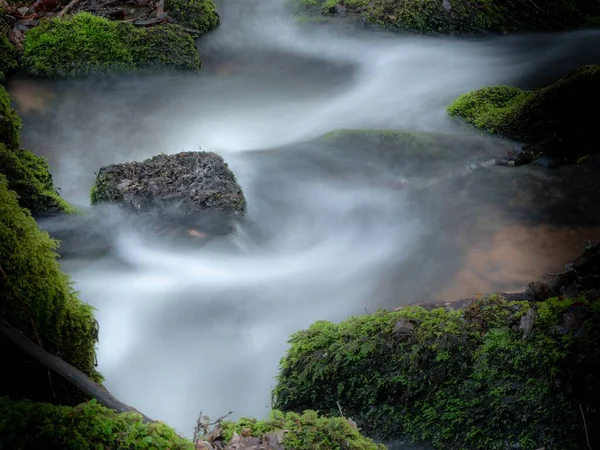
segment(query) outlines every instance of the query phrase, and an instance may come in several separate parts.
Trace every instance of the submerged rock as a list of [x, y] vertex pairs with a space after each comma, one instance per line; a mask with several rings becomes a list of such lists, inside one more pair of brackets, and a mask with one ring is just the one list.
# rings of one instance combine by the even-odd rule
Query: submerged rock
[[549, 155], [556, 161], [552, 164], [576, 162], [585, 156], [598, 151], [599, 140], [595, 115], [591, 113], [600, 100], [600, 66], [585, 66], [546, 87], [532, 91], [528, 91], [513, 87], [501, 86], [486, 87], [461, 95], [448, 108], [449, 114], [463, 119], [470, 124], [482, 130], [531, 144], [523, 148], [523, 158], [528, 162], [534, 161], [542, 155]]
[[141, 162], [134, 162], [112, 165], [101, 168], [91, 191], [91, 204], [108, 202], [121, 204], [141, 213], [147, 213], [145, 217], [174, 223], [178, 227], [185, 226], [192, 236], [198, 233], [225, 234], [231, 230], [232, 220], [241, 218], [246, 211], [246, 202], [241, 188], [237, 182], [235, 176], [221, 156], [211, 152], [182, 152], [171, 155], [162, 154]]

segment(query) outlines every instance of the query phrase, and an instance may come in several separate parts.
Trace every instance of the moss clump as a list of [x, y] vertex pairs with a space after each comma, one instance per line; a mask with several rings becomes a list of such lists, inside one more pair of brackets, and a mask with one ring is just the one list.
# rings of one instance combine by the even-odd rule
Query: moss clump
[[254, 419], [242, 418], [236, 422], [226, 421], [221, 424], [223, 438], [226, 442], [230, 442], [235, 433], [244, 437], [262, 437], [270, 433], [283, 432], [283, 444], [285, 449], [294, 450], [331, 450], [335, 449], [354, 450], [385, 450], [384, 445], [376, 444], [370, 439], [363, 437], [357, 429], [351, 425], [349, 421], [343, 418], [331, 418], [321, 417], [314, 411], [306, 411], [301, 414], [291, 413], [285, 414], [279, 411], [273, 411], [268, 420], [258, 421]]
[[67, 275], [61, 272], [55, 251], [59, 243], [40, 230], [28, 211], [19, 206], [16, 194], [9, 190], [6, 178], [0, 174], [0, 263], [2, 270], [0, 274], [0, 316], [7, 320], [11, 325], [25, 333], [33, 341], [42, 344], [44, 349], [68, 362], [99, 382], [101, 378], [95, 368], [95, 346], [98, 335], [98, 327], [90, 306], [79, 301]]
[[600, 66], [584, 66], [547, 87], [532, 91], [525, 91], [514, 87], [498, 86], [487, 87], [461, 95], [448, 107], [448, 113], [452, 116], [461, 117], [467, 122], [484, 131], [501, 135], [528, 143], [535, 143], [553, 136], [564, 144], [556, 151], [568, 160], [574, 162], [586, 154], [597, 149], [598, 139], [595, 116], [589, 112], [600, 102]]
[[4, 145], [0, 143], [0, 174], [4, 174], [8, 181], [8, 187], [17, 193], [20, 206], [28, 209], [33, 213], [72, 213], [73, 209], [65, 200], [61, 198], [54, 186], [47, 162], [44, 158], [39, 157], [26, 150], [8, 150]]
[[[484, 31], [496, 31], [500, 32], [526, 30], [540, 30], [555, 31], [585, 26], [595, 17], [599, 15], [599, 6], [588, 0], [577, 0], [572, 2], [563, 0], [540, 0], [533, 3], [526, 4], [517, 0], [452, 0], [445, 2], [438, 0], [408, 0], [404, 1], [374, 0], [345, 0], [345, 5], [350, 17], [356, 17], [388, 28], [408, 30], [423, 33], [476, 33]], [[336, 14], [339, 0], [297, 0], [304, 11], [317, 11], [325, 15]]]
[[16, 53], [12, 45], [6, 36], [0, 33], [0, 81], [4, 80], [6, 75], [16, 68], [18, 64], [16, 58]]
[[[282, 360], [278, 383], [274, 391], [274, 407], [287, 411], [318, 409], [321, 413], [336, 415], [338, 400], [347, 416], [354, 418], [367, 435], [383, 438], [406, 438], [429, 443], [439, 449], [502, 449], [511, 448], [565, 450], [586, 448], [585, 435], [579, 404], [584, 411], [588, 424], [599, 421], [600, 382], [596, 376], [600, 369], [600, 302], [554, 298], [538, 303], [510, 302], [496, 296], [478, 299], [465, 310], [450, 311], [440, 308], [431, 310], [415, 307], [352, 318], [339, 324], [320, 322], [290, 337], [291, 349]], [[588, 430], [592, 446], [598, 445], [600, 438], [597, 430]]]
[[215, 6], [212, 0], [166, 0], [165, 7], [171, 17], [172, 17], [184, 26], [190, 27], [200, 32], [202, 35], [216, 28], [220, 23], [220, 19]]
[[9, 95], [4, 88], [0, 85], [0, 143], [5, 145], [9, 149], [17, 149], [20, 144], [20, 132], [22, 125], [21, 121], [17, 113], [11, 107], [11, 100]]
[[166, 425], [158, 422], [147, 424], [143, 424], [141, 415], [133, 413], [117, 413], [98, 404], [95, 400], [73, 407], [59, 406], [28, 401], [13, 402], [4, 397], [0, 397], [0, 432], [3, 442], [2, 448], [7, 450], [16, 449], [20, 450], [50, 448], [75, 449], [149, 449], [194, 450], [193, 444], [177, 435], [175, 431]]
[[148, 29], [137, 28], [128, 24], [118, 23], [86, 13], [79, 13], [66, 20], [56, 19], [45, 21], [28, 32], [25, 37], [22, 63], [25, 71], [33, 75], [45, 77], [60, 76], [75, 76], [106, 72], [127, 72], [139, 68], [150, 67], [158, 65], [180, 69], [200, 69], [200, 61], [193, 39], [182, 29], [173, 25]]

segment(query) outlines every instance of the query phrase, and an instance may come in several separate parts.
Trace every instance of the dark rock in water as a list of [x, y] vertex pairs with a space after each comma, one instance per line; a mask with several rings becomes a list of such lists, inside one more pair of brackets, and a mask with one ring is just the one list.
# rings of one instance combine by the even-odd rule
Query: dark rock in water
[[106, 203], [114, 203], [123, 205], [144, 215], [145, 219], [164, 223], [168, 222], [173, 229], [186, 229], [191, 236], [202, 234], [226, 234], [230, 232], [233, 221], [242, 217], [245, 212], [246, 204], [242, 190], [232, 172], [221, 156], [208, 152], [183, 152], [178, 154], [168, 155], [162, 154], [141, 162], [132, 162], [101, 167], [91, 191], [91, 204]]
[[559, 160], [558, 162], [555, 158], [545, 155], [532, 162], [533, 165], [535, 165], [547, 168], [556, 168], [560, 166], [561, 164]]

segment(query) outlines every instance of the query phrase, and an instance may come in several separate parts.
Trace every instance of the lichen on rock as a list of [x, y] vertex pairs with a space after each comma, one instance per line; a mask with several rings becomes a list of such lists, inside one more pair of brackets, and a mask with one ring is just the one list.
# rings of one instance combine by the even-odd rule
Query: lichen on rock
[[[183, 152], [170, 155], [162, 154], [140, 162], [132, 162], [107, 166], [100, 169], [90, 195], [92, 204], [103, 203], [118, 203], [140, 213], [156, 214], [161, 222], [169, 219], [190, 224], [203, 224], [199, 227], [205, 232], [204, 226], [213, 228], [223, 226], [223, 235], [231, 230], [217, 218], [223, 218], [225, 222], [230, 223], [230, 219], [237, 219], [242, 217], [246, 209], [246, 203], [242, 190], [233, 173], [222, 157], [213, 152], [200, 152]], [[210, 233], [222, 234], [217, 230]]]
[[[349, 319], [339, 324], [316, 322], [307, 330], [295, 333], [290, 339], [291, 347], [282, 361], [277, 385], [274, 391], [274, 407], [286, 411], [300, 411], [311, 408], [326, 414], [336, 414], [338, 401], [346, 414], [353, 418], [366, 435], [381, 438], [405, 438], [428, 443], [439, 449], [466, 449], [545, 448], [549, 450], [573, 450], [587, 447], [582, 412], [589, 423], [597, 422], [600, 400], [598, 374], [600, 359], [600, 302], [596, 300], [552, 298], [541, 302], [512, 302], [496, 295], [479, 298], [464, 309], [452, 310], [437, 308], [406, 307], [394, 312], [383, 312]], [[589, 437], [594, 447], [600, 438], [596, 430], [591, 430]], [[568, 320], [573, 309], [579, 312], [577, 321]], [[534, 321], [530, 326], [522, 320], [525, 316]]]
[[198, 70], [201, 65], [194, 41], [184, 30], [175, 25], [158, 26], [151, 29], [138, 28], [129, 24], [115, 22], [83, 12], [66, 19], [54, 19], [43, 21], [39, 25], [26, 33], [22, 61], [23, 69], [29, 74], [42, 77], [87, 75], [95, 73], [126, 72], [147, 67], [161, 66], [179, 69]]
[[170, 16], [186, 27], [190, 27], [198, 31], [202, 35], [216, 28], [220, 23], [220, 18], [216, 10], [215, 5], [212, 0], [165, 0], [165, 8], [168, 12]]
[[459, 117], [474, 126], [484, 131], [501, 135], [530, 144], [534, 144], [550, 138], [549, 143], [543, 146], [544, 153], [554, 156], [565, 162], [575, 162], [585, 155], [598, 151], [599, 138], [597, 133], [595, 116], [589, 112], [593, 110], [600, 100], [600, 66], [584, 66], [546, 87], [532, 91], [528, 91], [506, 86], [494, 86], [482, 88], [462, 95], [448, 106], [448, 113], [452, 116]]

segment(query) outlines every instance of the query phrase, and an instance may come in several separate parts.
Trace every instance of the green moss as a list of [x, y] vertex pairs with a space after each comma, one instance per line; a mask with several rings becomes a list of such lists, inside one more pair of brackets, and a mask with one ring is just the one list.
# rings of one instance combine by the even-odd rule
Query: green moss
[[0, 85], [0, 144], [4, 144], [8, 149], [17, 149], [20, 144], [20, 132], [22, 125], [21, 121], [17, 113], [11, 107], [11, 98], [4, 88]]
[[61, 198], [54, 186], [47, 162], [44, 158], [39, 157], [26, 150], [8, 150], [4, 145], [0, 143], [0, 174], [4, 174], [8, 181], [8, 187], [17, 193], [20, 206], [28, 209], [33, 213], [72, 213], [73, 209], [65, 200]]
[[555, 151], [570, 162], [574, 162], [597, 147], [596, 117], [588, 112], [600, 101], [600, 66], [584, 66], [547, 87], [532, 91], [524, 91], [514, 87], [498, 86], [487, 87], [461, 95], [448, 107], [448, 114], [461, 118], [480, 129], [490, 133], [495, 133], [528, 143], [535, 143], [553, 136], [565, 144]]
[[16, 68], [18, 64], [16, 58], [16, 53], [13, 46], [5, 35], [0, 33], [0, 81], [4, 80], [6, 75]]
[[27, 401], [14, 402], [0, 396], [0, 433], [4, 450], [47, 449], [51, 448], [74, 449], [149, 449], [194, 450], [193, 444], [177, 435], [175, 431], [166, 425], [159, 422], [144, 424], [140, 415], [132, 413], [117, 413], [100, 405], [94, 400], [74, 407], [58, 406]]
[[193, 39], [184, 31], [173, 25], [155, 27], [151, 29], [137, 28], [128, 24], [114, 22], [86, 13], [79, 13], [68, 19], [55, 19], [44, 21], [37, 27], [26, 33], [22, 63], [26, 72], [32, 75], [44, 77], [61, 76], [75, 76], [107, 72], [127, 72], [139, 68], [156, 66], [157, 65], [179, 69], [200, 69], [200, 62]]
[[254, 419], [243, 418], [235, 422], [222, 422], [223, 436], [228, 443], [233, 436], [234, 432], [242, 436], [251, 436], [260, 437], [268, 433], [285, 430], [283, 442], [285, 448], [291, 450], [331, 450], [335, 449], [354, 450], [378, 450], [385, 449], [384, 445], [377, 444], [365, 437], [344, 418], [332, 418], [320, 417], [315, 411], [306, 411], [301, 414], [290, 413], [286, 414], [273, 410], [269, 419], [264, 421], [258, 421]]
[[77, 297], [68, 277], [62, 273], [58, 264], [56, 250], [58, 243], [40, 230], [28, 211], [19, 206], [16, 194], [9, 190], [6, 178], [0, 174], [0, 265], [2, 269], [0, 284], [0, 315], [16, 328], [22, 331], [35, 342], [41, 342], [43, 348], [68, 362], [96, 380], [102, 380], [95, 368], [95, 346], [98, 335], [98, 328], [90, 306], [81, 302]]
[[[319, 322], [291, 337], [289, 351], [282, 361], [274, 396], [274, 407], [286, 411], [318, 410], [324, 414], [336, 415], [338, 400], [346, 415], [353, 418], [367, 435], [383, 438], [405, 438], [428, 443], [439, 449], [498, 449], [513, 448], [559, 450], [586, 448], [580, 403], [589, 423], [599, 420], [600, 382], [596, 375], [600, 369], [600, 301], [553, 299], [538, 303], [510, 302], [496, 295], [477, 300], [465, 310], [449, 311], [440, 307], [429, 311], [416, 307], [352, 318], [339, 324]], [[538, 315], [530, 334], [525, 335], [520, 328], [521, 318]], [[591, 431], [592, 447], [600, 441], [600, 435]], [[577, 324], [572, 321], [573, 309], [580, 314]]]
[[[477, 33], [485, 31], [496, 31], [500, 32], [524, 30], [542, 30], [555, 31], [580, 27], [588, 24], [599, 15], [598, 6], [587, 0], [577, 0], [573, 2], [562, 0], [538, 0], [534, 3], [525, 4], [517, 0], [449, 0], [450, 9], [440, 0], [411, 0], [391, 2], [387, 0], [346, 0], [345, 4], [348, 16], [357, 18], [389, 28], [406, 30], [424, 33]], [[338, 0], [295, 0], [296, 5], [300, 8], [300, 13], [317, 12], [326, 15], [335, 14]]]
[[216, 28], [220, 23], [220, 19], [212, 0], [165, 0], [165, 8], [169, 15], [183, 25], [199, 31], [202, 35]]

